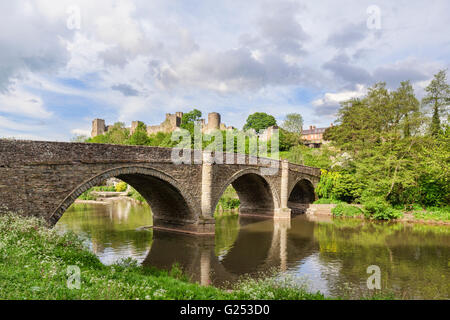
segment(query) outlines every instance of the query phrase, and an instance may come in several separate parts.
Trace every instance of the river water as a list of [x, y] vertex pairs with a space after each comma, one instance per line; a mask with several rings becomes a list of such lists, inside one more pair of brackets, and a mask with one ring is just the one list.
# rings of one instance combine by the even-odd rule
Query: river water
[[394, 292], [396, 296], [411, 299], [450, 299], [450, 227], [386, 222], [368, 222], [358, 219], [333, 219], [329, 217], [311, 219], [304, 216], [296, 216], [290, 222], [244, 216], [223, 217], [216, 220], [216, 236], [195, 236], [141, 228], [152, 225], [151, 209], [147, 206], [124, 200], [107, 204], [74, 204], [66, 212], [56, 226], [60, 230], [71, 230], [83, 237], [94, 253], [107, 265], [130, 256], [146, 266], [170, 269], [175, 262], [195, 281], [205, 285], [210, 284], [227, 288], [243, 277], [263, 277], [272, 274], [286, 275], [305, 284], [312, 291], [319, 290], [328, 296], [353, 298], [372, 294], [373, 290], [367, 289], [367, 280], [371, 273], [367, 273], [367, 268], [372, 265], [380, 267], [380, 283], [383, 291]]

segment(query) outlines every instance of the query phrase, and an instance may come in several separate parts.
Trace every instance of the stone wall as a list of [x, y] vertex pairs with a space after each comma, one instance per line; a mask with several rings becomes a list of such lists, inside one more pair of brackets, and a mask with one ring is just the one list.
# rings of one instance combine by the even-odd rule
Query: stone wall
[[[183, 115], [183, 112], [177, 112], [173, 114], [166, 113], [166, 117], [164, 121], [158, 125], [150, 125], [146, 126], [147, 134], [149, 135], [154, 134], [160, 132], [169, 133], [174, 131], [181, 127], [181, 123]], [[221, 117], [219, 113], [213, 112], [208, 114], [208, 121], [206, 124], [204, 119], [201, 119], [200, 123], [202, 127], [202, 132], [206, 133], [210, 133], [216, 130], [232, 130], [235, 128], [231, 126], [227, 127], [224, 123], [221, 123]], [[105, 124], [105, 120], [101, 119], [93, 119], [92, 126], [91, 137], [103, 134], [107, 132], [109, 127]], [[131, 126], [128, 130], [133, 134], [138, 125], [139, 121], [132, 121]]]

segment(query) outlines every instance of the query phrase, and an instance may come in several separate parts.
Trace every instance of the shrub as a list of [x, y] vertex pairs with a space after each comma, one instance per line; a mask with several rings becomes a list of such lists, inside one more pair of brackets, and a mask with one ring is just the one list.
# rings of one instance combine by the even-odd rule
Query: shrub
[[317, 192], [319, 197], [340, 200], [347, 202], [351, 202], [359, 198], [361, 194], [361, 185], [355, 180], [354, 176], [344, 172], [336, 172], [324, 170], [322, 169], [319, 183], [317, 187]]
[[115, 187], [115, 191], [118, 192], [122, 192], [126, 191], [128, 184], [122, 181], [118, 183], [117, 183]]
[[364, 206], [364, 214], [366, 218], [381, 220], [387, 220], [400, 218], [403, 215], [401, 211], [396, 209], [392, 208], [388, 202], [381, 198], [375, 197], [376, 198], [371, 198], [363, 200]]
[[331, 210], [333, 216], [338, 217], [354, 217], [358, 216], [363, 215], [363, 211], [359, 208], [355, 206], [349, 204], [343, 203], [339, 203], [338, 205]]
[[96, 200], [97, 198], [97, 197], [91, 194], [92, 189], [90, 189], [86, 191], [81, 194], [78, 199], [83, 200]]

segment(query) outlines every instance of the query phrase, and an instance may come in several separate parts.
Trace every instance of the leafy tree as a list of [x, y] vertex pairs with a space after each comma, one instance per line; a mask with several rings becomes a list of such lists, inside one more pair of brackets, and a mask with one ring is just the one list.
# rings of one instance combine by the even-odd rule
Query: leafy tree
[[181, 122], [181, 128], [185, 129], [190, 131], [192, 136], [194, 130], [194, 125], [195, 125], [197, 121], [199, 121], [202, 115], [201, 111], [197, 109], [193, 109], [193, 110], [187, 113], [184, 113]]
[[289, 132], [294, 133], [301, 135], [302, 131], [303, 123], [303, 119], [301, 115], [297, 113], [291, 113], [286, 115], [286, 118], [281, 126], [283, 129]]
[[393, 125], [395, 125], [396, 129], [399, 129], [403, 131], [403, 135], [407, 137], [411, 135], [411, 130], [416, 130], [420, 125], [420, 121], [419, 108], [420, 104], [415, 96], [413, 88], [409, 81], [402, 81], [400, 87], [396, 91], [392, 92], [392, 106], [393, 116], [392, 114]]
[[450, 102], [450, 86], [447, 82], [446, 75], [446, 70], [440, 70], [434, 77], [434, 78], [430, 83], [424, 90], [428, 93], [422, 100], [422, 104], [427, 107], [432, 107], [432, 118], [431, 122], [430, 131], [433, 136], [437, 136], [441, 130], [441, 124], [440, 120], [441, 116], [448, 115], [448, 113]]
[[149, 142], [149, 137], [148, 137], [145, 124], [143, 122], [139, 121], [137, 126], [133, 133], [127, 141], [126, 144], [133, 145], [147, 145]]
[[258, 133], [262, 132], [265, 129], [271, 126], [273, 126], [277, 125], [275, 118], [273, 116], [263, 112], [257, 112], [248, 116], [246, 123], [243, 128], [244, 130], [253, 129]]
[[293, 147], [299, 144], [301, 138], [300, 134], [294, 132], [290, 132], [280, 128], [279, 133], [279, 147], [280, 151], [287, 151], [291, 149]]

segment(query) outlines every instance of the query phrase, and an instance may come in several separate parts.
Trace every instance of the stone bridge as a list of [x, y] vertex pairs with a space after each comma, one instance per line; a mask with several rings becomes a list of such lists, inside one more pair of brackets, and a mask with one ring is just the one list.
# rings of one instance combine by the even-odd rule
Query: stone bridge
[[[227, 186], [232, 185], [238, 193], [241, 204], [239, 213], [271, 216], [278, 218], [289, 219], [292, 213], [302, 212], [315, 198], [314, 189], [320, 178], [320, 169], [292, 164], [288, 162], [235, 154], [225, 154], [223, 163], [214, 158], [214, 154], [188, 150], [155, 147], [78, 143], [8, 140], [0, 139], [0, 213], [14, 212], [22, 214], [42, 217], [52, 225], [56, 224], [67, 208], [85, 191], [112, 177], [116, 177], [126, 182], [136, 189], [148, 202], [152, 210], [155, 227], [198, 233], [214, 233], [214, 209]], [[179, 164], [173, 161], [173, 153], [184, 154], [188, 162]]]

